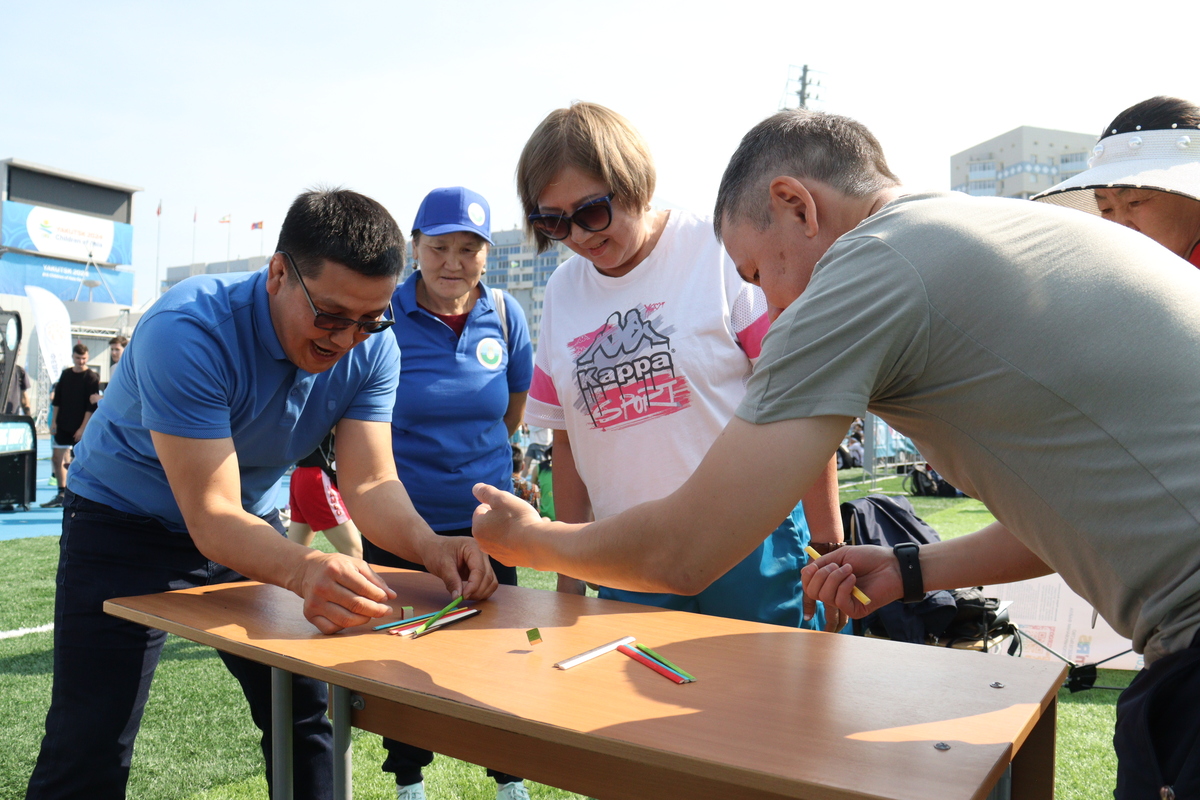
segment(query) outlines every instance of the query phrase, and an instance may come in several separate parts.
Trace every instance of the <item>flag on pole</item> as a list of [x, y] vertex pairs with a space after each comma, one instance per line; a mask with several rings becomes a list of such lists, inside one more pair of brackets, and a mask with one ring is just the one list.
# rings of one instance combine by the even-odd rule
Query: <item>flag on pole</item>
[[226, 215], [221, 218], [218, 221], [219, 224], [226, 224], [231, 222], [231, 215]]
[[252, 230], [263, 230], [263, 221], [253, 222], [250, 229]]
[[156, 216], [161, 216], [162, 210], [162, 202], [160, 199], [156, 213]]

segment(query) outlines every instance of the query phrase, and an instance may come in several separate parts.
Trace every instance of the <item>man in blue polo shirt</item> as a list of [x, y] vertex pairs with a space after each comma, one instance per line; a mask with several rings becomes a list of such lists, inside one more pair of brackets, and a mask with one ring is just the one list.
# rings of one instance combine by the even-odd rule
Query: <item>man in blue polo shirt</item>
[[[165, 634], [103, 614], [104, 599], [249, 578], [282, 586], [303, 597], [305, 617], [326, 634], [387, 614], [393, 593], [362, 560], [311, 550], [286, 540], [275, 507], [278, 484], [287, 468], [308, 453], [337, 425], [340, 488], [354, 520], [382, 546], [440, 576], [451, 594], [483, 599], [496, 588], [495, 576], [472, 540], [437, 537], [415, 512], [391, 460], [390, 423], [400, 358], [392, 336], [370, 336], [389, 327], [389, 299], [403, 265], [403, 236], [381, 205], [351, 191], [303, 193], [293, 204], [281, 229], [278, 250], [264, 269], [252, 274], [197, 277], [170, 290], [143, 318], [101, 405], [77, 448], [65, 502], [55, 609], [54, 687], [41, 752], [29, 784], [27, 798], [123, 798], [134, 741]], [[332, 793], [331, 735], [323, 683], [294, 679], [296, 797], [322, 798]], [[270, 764], [269, 668], [221, 654], [246, 694]]]

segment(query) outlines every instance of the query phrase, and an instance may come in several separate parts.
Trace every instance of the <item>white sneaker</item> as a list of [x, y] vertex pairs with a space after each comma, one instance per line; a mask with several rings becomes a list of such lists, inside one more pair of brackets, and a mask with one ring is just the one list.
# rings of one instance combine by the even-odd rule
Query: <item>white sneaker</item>
[[397, 794], [398, 800], [426, 800], [426, 796], [423, 782], [419, 782], [414, 784], [402, 786], [397, 785]]
[[499, 800], [531, 800], [523, 781], [516, 781], [499, 785], [496, 797]]

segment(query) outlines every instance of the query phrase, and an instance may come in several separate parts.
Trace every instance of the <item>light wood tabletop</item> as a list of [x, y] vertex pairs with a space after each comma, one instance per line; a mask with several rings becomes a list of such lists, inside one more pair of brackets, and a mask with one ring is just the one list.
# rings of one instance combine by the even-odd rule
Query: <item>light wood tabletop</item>
[[[325, 637], [303, 618], [300, 598], [278, 587], [249, 582], [110, 600], [106, 612], [269, 665], [348, 688], [356, 697], [353, 725], [512, 774], [601, 798], [688, 797], [938, 800], [983, 799], [1012, 762], [1012, 797], [1053, 797], [1055, 698], [1066, 668], [1047, 662], [806, 631], [502, 585], [491, 599], [474, 605], [481, 613], [415, 640], [361, 627]], [[697, 682], [678, 685], [615, 651], [563, 672], [554, 663], [627, 634], [696, 676]], [[398, 594], [394, 608], [414, 606], [416, 614], [440, 609], [449, 600], [439, 580], [422, 573], [378, 568]], [[537, 627], [544, 641], [530, 645], [525, 631]]]

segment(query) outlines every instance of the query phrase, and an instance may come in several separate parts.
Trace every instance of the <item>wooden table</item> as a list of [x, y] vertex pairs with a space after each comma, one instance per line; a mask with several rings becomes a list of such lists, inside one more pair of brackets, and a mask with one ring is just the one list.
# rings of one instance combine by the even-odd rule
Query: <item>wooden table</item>
[[[502, 585], [476, 616], [415, 640], [360, 628], [323, 636], [302, 617], [300, 598], [273, 585], [238, 583], [108, 601], [106, 612], [343, 689], [335, 701], [335, 748], [347, 748], [339, 773], [348, 774], [348, 723], [437, 752], [602, 799], [657, 797], [844, 800], [851, 798], [981, 800], [1011, 776], [1011, 796], [1029, 800], [1053, 797], [1056, 695], [1066, 669], [1047, 662], [804, 631]], [[554, 662], [629, 634], [698, 677], [697, 682], [679, 686], [614, 651], [566, 672], [552, 668]], [[440, 581], [422, 573], [379, 569], [398, 594], [394, 606], [413, 605], [418, 613], [439, 609], [447, 600]], [[525, 630], [538, 626], [544, 643], [529, 645]]]

